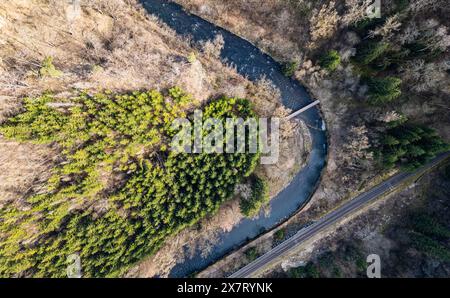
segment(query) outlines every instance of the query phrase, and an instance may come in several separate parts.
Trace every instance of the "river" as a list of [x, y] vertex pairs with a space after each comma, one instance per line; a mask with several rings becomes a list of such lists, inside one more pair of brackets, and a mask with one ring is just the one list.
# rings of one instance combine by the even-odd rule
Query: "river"
[[[308, 110], [300, 115], [302, 119], [309, 127], [312, 143], [312, 149], [305, 167], [300, 170], [287, 187], [274, 198], [270, 202], [271, 213], [268, 217], [261, 215], [256, 219], [244, 219], [229, 232], [220, 234], [220, 240], [206, 257], [202, 257], [199, 250], [194, 256], [175, 266], [170, 273], [169, 277], [182, 277], [203, 269], [215, 262], [231, 251], [243, 245], [247, 242], [279, 224], [290, 217], [309, 200], [319, 182], [322, 170], [325, 165], [327, 150], [327, 140], [325, 126], [317, 106]], [[185, 12], [182, 7], [177, 4], [161, 0], [141, 0], [142, 4], [149, 13], [154, 15], [181, 35], [189, 35], [194, 42], [213, 40], [217, 34], [222, 34], [225, 43], [221, 53], [221, 58], [225, 63], [234, 65], [239, 73], [252, 81], [256, 81], [264, 76], [273, 82], [276, 87], [280, 90], [283, 104], [294, 111], [313, 101], [305, 89], [298, 81], [284, 76], [281, 65], [249, 42], [197, 16]]]

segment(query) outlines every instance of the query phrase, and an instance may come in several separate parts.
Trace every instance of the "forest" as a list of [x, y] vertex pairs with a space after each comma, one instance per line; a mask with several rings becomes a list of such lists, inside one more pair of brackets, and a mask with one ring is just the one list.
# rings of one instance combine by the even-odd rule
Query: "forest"
[[[402, 45], [395, 44], [388, 39], [400, 25], [400, 14], [394, 14], [372, 19], [367, 18], [355, 23], [352, 28], [364, 40], [356, 46], [356, 55], [352, 58], [351, 62], [361, 79], [367, 86], [366, 102], [371, 110], [382, 109], [391, 109], [395, 107], [387, 104], [395, 104], [396, 100], [401, 104], [409, 100], [403, 94], [402, 90], [409, 92], [408, 87], [404, 85], [400, 76], [404, 74], [409, 65], [418, 60], [426, 62], [432, 62], [445, 55], [444, 38], [430, 33], [431, 29], [417, 33], [416, 39], [412, 41], [407, 41]], [[413, 170], [425, 164], [438, 154], [449, 149], [450, 147], [434, 129], [422, 124], [411, 121], [404, 115], [399, 114], [396, 118], [381, 124], [375, 120], [371, 125], [379, 132], [373, 135], [371, 142], [374, 155], [380, 166], [388, 169], [398, 166], [404, 170]], [[397, 13], [405, 7], [396, 7]], [[408, 18], [406, 13], [402, 18]]]
[[[380, 254], [382, 278], [447, 277], [450, 263], [450, 249], [448, 240], [450, 236], [450, 224], [446, 214], [449, 204], [448, 198], [449, 190], [450, 167], [448, 164], [440, 167], [420, 180], [420, 198], [407, 202], [405, 208], [401, 209], [400, 205], [405, 204], [405, 200], [415, 193], [411, 191], [405, 191], [395, 194], [392, 201], [379, 210], [374, 210], [370, 213], [358, 219], [342, 234], [336, 234], [322, 244], [323, 249], [316, 249], [317, 254], [308, 260], [304, 266], [294, 267], [278, 275], [299, 278], [342, 278], [355, 277], [362, 278], [366, 277], [367, 264], [366, 257], [373, 252]], [[381, 218], [380, 213], [391, 213], [394, 209], [397, 213], [387, 221], [380, 220], [377, 222], [373, 221], [370, 225], [371, 234], [380, 236], [362, 238], [357, 236], [361, 229], [367, 229], [367, 218]], [[377, 247], [377, 240], [385, 239], [394, 244]]]
[[[329, 141], [328, 161], [319, 187], [314, 194], [309, 207], [290, 219], [285, 231], [274, 233], [273, 239], [259, 241], [258, 250], [266, 253], [272, 242], [277, 243], [284, 239], [283, 234], [292, 234], [362, 191], [368, 191], [375, 183], [398, 171], [413, 170], [427, 162], [440, 152], [448, 150], [449, 133], [448, 100], [450, 92], [449, 48], [450, 44], [449, 2], [444, 0], [391, 0], [381, 1], [381, 12], [378, 16], [368, 15], [368, 8], [375, 1], [347, 0], [343, 1], [325, 0], [216, 1], [212, 0], [175, 0], [188, 10], [249, 40], [284, 65], [284, 74], [301, 82], [314, 99], [320, 100], [320, 108], [327, 126]], [[211, 270], [201, 276], [216, 277], [246, 263], [235, 257], [229, 257], [221, 273]]]
[[[179, 88], [175, 87], [163, 92], [155, 90], [118, 94], [106, 91], [92, 95], [85, 93], [70, 99], [57, 99], [51, 94], [25, 99], [23, 111], [0, 126], [0, 132], [7, 138], [21, 141], [56, 145], [60, 152], [60, 163], [54, 169], [45, 189], [26, 198], [26, 208], [9, 204], [0, 209], [0, 276], [62, 277], [66, 275], [67, 257], [76, 253], [81, 259], [83, 276], [88, 277], [118, 276], [128, 266], [156, 251], [166, 238], [216, 212], [221, 204], [233, 195], [236, 184], [252, 173], [259, 158], [259, 153], [207, 154], [195, 154], [177, 153], [168, 149], [168, 141], [175, 132], [171, 127], [172, 120], [179, 117], [189, 117], [193, 99]], [[223, 97], [204, 106], [203, 116], [224, 119], [228, 117], [240, 117], [244, 119], [256, 117], [248, 100]]]

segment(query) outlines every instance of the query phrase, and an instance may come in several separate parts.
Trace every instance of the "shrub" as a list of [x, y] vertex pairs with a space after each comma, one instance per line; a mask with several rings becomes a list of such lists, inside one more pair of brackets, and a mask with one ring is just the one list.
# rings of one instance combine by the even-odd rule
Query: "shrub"
[[188, 59], [187, 57], [189, 63], [194, 63], [197, 59], [196, 54], [193, 52], [191, 52], [188, 57]]
[[290, 77], [293, 76], [298, 69], [300, 65], [298, 61], [291, 61], [293, 62], [286, 63], [283, 67], [283, 73], [286, 77]]
[[281, 241], [285, 239], [286, 235], [286, 230], [283, 228], [282, 228], [278, 230], [274, 233], [274, 239], [277, 241]]
[[54, 65], [53, 64], [53, 59], [51, 56], [47, 56], [43, 61], [41, 67], [39, 71], [40, 76], [45, 77], [50, 77], [55, 78], [59, 77], [63, 74], [62, 71], [56, 69]]
[[361, 257], [357, 259], [355, 263], [357, 270], [362, 273], [362, 272], [366, 273], [367, 264], [365, 259], [362, 257]]
[[319, 65], [323, 68], [331, 72], [332, 71], [334, 71], [339, 65], [341, 61], [341, 59], [339, 54], [336, 50], [332, 50], [330, 51], [320, 58]]
[[359, 20], [352, 26], [352, 30], [354, 30], [359, 35], [363, 38], [367, 36], [367, 32], [374, 29], [378, 26], [383, 24], [385, 20], [383, 19], [385, 18], [364, 18]]
[[246, 199], [242, 199], [240, 203], [240, 207], [241, 211], [245, 216], [250, 217], [256, 216], [259, 212], [262, 206], [268, 202], [269, 200], [267, 183], [263, 180], [255, 175], [253, 175], [250, 179], [252, 187], [252, 192], [250, 197]]

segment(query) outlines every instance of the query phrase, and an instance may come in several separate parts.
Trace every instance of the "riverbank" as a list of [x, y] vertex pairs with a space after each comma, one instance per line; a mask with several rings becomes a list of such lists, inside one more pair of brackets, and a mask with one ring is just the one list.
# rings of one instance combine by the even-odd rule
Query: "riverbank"
[[[0, 72], [3, 76], [0, 80], [0, 123], [23, 110], [23, 96], [36, 97], [46, 92], [51, 93], [59, 100], [69, 100], [84, 91], [91, 95], [105, 89], [115, 94], [158, 88], [167, 96], [167, 88], [176, 85], [183, 87], [200, 104], [216, 99], [223, 95], [247, 98], [253, 103], [256, 113], [262, 117], [271, 117], [276, 112], [288, 113], [281, 104], [279, 92], [268, 81], [260, 80], [250, 81], [233, 68], [222, 63], [217, 55], [221, 50], [219, 42], [192, 45], [188, 39], [177, 34], [167, 26], [147, 14], [137, 2], [117, 0], [107, 1], [98, 0], [80, 3], [80, 7], [74, 7], [77, 3], [57, 3], [53, 8], [46, 2], [31, 3], [22, 1], [2, 4], [0, 8], [0, 33], [8, 43], [0, 49]], [[47, 194], [48, 180], [54, 169], [67, 161], [55, 144], [45, 145], [21, 143], [1, 138], [0, 148], [6, 155], [0, 161], [0, 207], [13, 206], [21, 210], [29, 210], [28, 198], [36, 194]], [[239, 208], [239, 198], [226, 203], [215, 216], [210, 216], [192, 229], [180, 233], [179, 237], [168, 239], [167, 246], [162, 248], [162, 256], [157, 254], [157, 264], [170, 270], [183, 255], [180, 251], [185, 245], [195, 242], [194, 238], [203, 238], [190, 248], [200, 247], [207, 253], [221, 234], [231, 230], [242, 218]], [[284, 136], [281, 145], [284, 149], [278, 164], [269, 169], [259, 168], [260, 174], [272, 179], [271, 190], [274, 194], [279, 192], [305, 163], [311, 146], [309, 131], [299, 122], [293, 130]], [[73, 217], [76, 212], [95, 210], [96, 219], [107, 214], [112, 205], [107, 198], [94, 195], [85, 203], [68, 210], [67, 217]], [[115, 180], [102, 172], [102, 181], [109, 187], [107, 192], [113, 192], [124, 181], [120, 179]], [[174, 255], [168, 254], [165, 248], [173, 246]], [[23, 275], [33, 275], [33, 267]], [[26, 235], [32, 238], [37, 228]], [[190, 251], [186, 249], [186, 255], [190, 256]], [[61, 234], [65, 228], [62, 223]], [[88, 240], [95, 242], [95, 237]], [[65, 256], [57, 255], [64, 260]]]
[[[445, 62], [448, 57], [448, 18], [444, 17], [449, 8], [442, 0], [439, 5], [424, 4], [419, 1], [410, 1], [409, 5], [401, 5], [396, 1], [383, 1], [382, 6], [383, 16], [379, 19], [369, 19], [365, 13], [368, 2], [348, 1], [285, 1], [277, 0], [260, 2], [244, 1], [221, 2], [206, 0], [175, 0], [186, 9], [245, 38], [286, 65], [296, 79], [304, 85], [313, 97], [320, 100], [329, 136], [329, 155], [320, 185], [309, 203], [300, 214], [289, 220], [290, 224], [281, 229], [277, 237], [271, 237], [239, 250], [240, 257], [230, 258], [230, 262], [220, 261], [223, 267], [221, 274], [225, 274], [246, 261], [245, 249], [255, 247], [259, 254], [295, 232], [309, 222], [393, 173], [382, 169], [373, 154], [373, 147], [377, 145], [387, 123], [406, 116], [412, 122], [429, 125], [434, 128], [445, 138], [449, 139], [448, 106], [444, 103], [449, 93], [449, 78]], [[434, 46], [441, 49], [435, 57], [426, 63], [420, 59], [406, 62], [395, 75], [402, 79], [401, 98], [391, 103], [375, 107], [367, 104], [368, 87], [352, 60], [364, 42], [376, 30], [375, 39], [390, 43], [394, 52], [398, 51], [400, 46], [407, 42], [420, 42], [425, 33], [435, 37]], [[320, 63], [323, 56], [335, 50], [340, 59], [335, 69], [329, 70]], [[413, 66], [417, 68], [415, 73], [429, 73], [429, 76], [413, 75], [410, 71]], [[391, 70], [382, 72], [382, 76], [394, 75]], [[363, 28], [368, 24], [371, 31]]]
[[[213, 245], [210, 252], [203, 253], [195, 250], [190, 252], [190, 257], [174, 267], [169, 276], [185, 276], [205, 267], [232, 250], [276, 225], [288, 217], [310, 198], [320, 176], [326, 154], [326, 135], [322, 128], [322, 122], [317, 109], [311, 109], [301, 116], [308, 128], [311, 138], [311, 151], [306, 166], [297, 174], [293, 177], [292, 182], [270, 202], [270, 217], [261, 216], [256, 219], [243, 219], [230, 231], [218, 235], [217, 243]], [[311, 101], [305, 89], [297, 82], [283, 75], [281, 66], [268, 56], [260, 51], [248, 42], [234, 35], [199, 18], [185, 13], [180, 7], [173, 3], [166, 3], [159, 1], [144, 1], [143, 3], [149, 13], [153, 13], [175, 30], [178, 34], [191, 36], [192, 41], [214, 40], [217, 35], [221, 35], [224, 41], [221, 53], [221, 58], [236, 67], [237, 72], [247, 77], [251, 80], [257, 81], [263, 78], [271, 81], [280, 92], [282, 103], [289, 109], [296, 110]], [[151, 260], [147, 260], [146, 264], [152, 264]], [[135, 269], [130, 275], [140, 271]], [[185, 245], [183, 251], [189, 249]]]

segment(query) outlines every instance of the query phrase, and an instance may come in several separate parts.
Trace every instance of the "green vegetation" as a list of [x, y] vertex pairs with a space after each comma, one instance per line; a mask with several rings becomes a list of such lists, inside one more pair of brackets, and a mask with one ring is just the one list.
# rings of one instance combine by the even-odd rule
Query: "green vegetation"
[[320, 278], [320, 273], [317, 267], [314, 263], [310, 262], [309, 262], [304, 266], [295, 268], [291, 268], [288, 272], [288, 276], [291, 278]]
[[389, 51], [390, 45], [386, 42], [370, 40], [362, 43], [358, 46], [357, 53], [353, 61], [358, 71], [362, 76], [362, 81], [366, 83], [368, 87], [368, 100], [371, 105], [382, 105], [397, 99], [401, 94], [401, 79], [391, 76], [378, 75], [379, 71], [385, 70], [392, 65], [397, 63], [404, 58], [402, 53], [394, 53]]
[[372, 41], [369, 41], [362, 43], [358, 46], [357, 51], [357, 53], [355, 57], [355, 61], [360, 64], [364, 65], [368, 65], [376, 59], [378, 58], [389, 49], [389, 44], [385, 42]]
[[395, 13], [396, 12], [401, 12], [408, 8], [410, 0], [394, 0]]
[[343, 275], [341, 268], [337, 266], [334, 266], [332, 270], [331, 276], [334, 278], [341, 278]]
[[356, 32], [357, 32], [360, 37], [363, 38], [367, 36], [367, 32], [374, 29], [378, 26], [382, 25], [385, 21], [386, 19], [384, 15], [380, 18], [369, 18], [369, 17], [362, 19], [358, 21], [353, 25], [350, 27]]
[[360, 243], [355, 243], [349, 242], [342, 248], [343, 256], [345, 261], [348, 262], [357, 264], [361, 262], [361, 260], [364, 260], [363, 252], [361, 251], [361, 247]]
[[241, 211], [245, 216], [252, 217], [257, 215], [263, 205], [267, 203], [269, 200], [267, 183], [263, 180], [255, 175], [250, 176], [250, 181], [252, 188], [252, 192], [249, 198], [241, 200], [240, 207]]
[[414, 230], [425, 235], [446, 239], [446, 238], [450, 238], [450, 230], [440, 223], [434, 218], [428, 214], [424, 213], [417, 214], [413, 214], [411, 217], [412, 226]]
[[334, 263], [334, 258], [333, 253], [329, 252], [326, 252], [324, 253], [318, 257], [317, 262], [320, 267], [325, 268], [330, 268]]
[[450, 251], [448, 248], [441, 244], [436, 240], [432, 238], [419, 233], [411, 233], [410, 238], [411, 236], [412, 244], [413, 246], [420, 251], [431, 257], [436, 258], [443, 261], [450, 262]]
[[417, 41], [404, 45], [404, 47], [408, 50], [409, 54], [408, 57], [412, 59], [413, 58], [418, 58], [423, 59], [428, 62], [435, 60], [437, 57], [443, 53], [441, 49], [430, 46], [430, 44], [433, 44], [433, 40], [429, 40], [426, 36], [425, 38], [422, 38]]
[[196, 54], [193, 52], [191, 52], [188, 57], [188, 59], [187, 57], [189, 63], [194, 63], [197, 59]]
[[319, 61], [319, 65], [323, 68], [331, 72], [335, 70], [340, 65], [341, 59], [339, 53], [335, 50], [331, 50], [321, 57]]
[[257, 259], [260, 255], [258, 252], [256, 247], [251, 247], [245, 251], [245, 254], [250, 263], [251, 262]]
[[283, 67], [283, 73], [286, 77], [290, 77], [293, 76], [298, 69], [300, 65], [298, 61], [287, 62]]
[[404, 124], [389, 128], [381, 137], [380, 146], [376, 148], [375, 155], [381, 159], [382, 165], [386, 168], [391, 168], [395, 166], [399, 166], [406, 170], [413, 170], [425, 164], [439, 153], [448, 150], [449, 146], [440, 138], [435, 130], [421, 125], [409, 124]]
[[[221, 204], [232, 195], [236, 184], [253, 171], [260, 154], [193, 154], [177, 153], [167, 150], [167, 142], [176, 132], [170, 127], [174, 119], [186, 116], [184, 111], [191, 105], [191, 98], [178, 88], [171, 88], [167, 97], [156, 91], [116, 95], [106, 92], [93, 95], [83, 94], [70, 100], [71, 106], [61, 111], [50, 106], [54, 99], [49, 93], [34, 99], [26, 98], [23, 113], [11, 119], [0, 128], [5, 137], [23, 141], [42, 143], [54, 143], [59, 147], [64, 161], [54, 169], [46, 190], [27, 198], [27, 209], [8, 204], [0, 210], [1, 223], [0, 230], [0, 276], [26, 275], [52, 277], [63, 277], [66, 273], [66, 262], [68, 255], [76, 253], [81, 257], [83, 277], [117, 276], [128, 266], [157, 250], [164, 240], [184, 228], [193, 225], [206, 215], [215, 213]], [[204, 108], [203, 116], [219, 118], [236, 117], [246, 118], [255, 116], [248, 101], [243, 99], [223, 98], [211, 103]]]
[[274, 237], [275, 241], [281, 241], [285, 239], [286, 235], [286, 230], [285, 228], [281, 228], [274, 233]]
[[104, 71], [104, 68], [102, 66], [98, 65], [93, 65], [91, 70], [93, 74], [94, 73], [98, 73]]
[[367, 79], [369, 99], [369, 103], [373, 105], [381, 105], [389, 102], [397, 98], [401, 95], [400, 84], [401, 86], [401, 79], [393, 77], [387, 77], [383, 78], [371, 78]]
[[328, 250], [318, 255], [316, 259], [308, 261], [305, 266], [290, 269], [287, 273], [288, 276], [294, 278], [307, 278], [342, 277], [343, 273], [342, 269], [354, 272], [358, 276], [365, 276], [367, 265], [363, 248], [362, 243], [346, 240], [338, 243], [337, 251]]
[[40, 76], [45, 77], [49, 77], [56, 78], [62, 76], [63, 72], [55, 68], [55, 67], [53, 64], [53, 59], [51, 56], [47, 56], [43, 61], [41, 67], [39, 71]]

